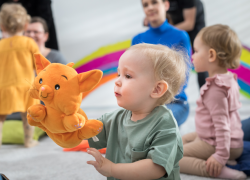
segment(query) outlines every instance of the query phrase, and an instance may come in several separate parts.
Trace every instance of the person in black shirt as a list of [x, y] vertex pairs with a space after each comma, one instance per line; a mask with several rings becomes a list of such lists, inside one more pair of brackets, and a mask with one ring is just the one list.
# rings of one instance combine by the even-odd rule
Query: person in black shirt
[[[204, 27], [205, 27], [205, 19], [203, 5], [201, 1], [199, 0], [169, 0], [170, 6], [169, 10], [167, 12], [167, 16], [171, 24], [180, 29], [187, 31], [190, 37], [190, 38], [192, 45], [192, 49], [194, 53], [193, 44], [194, 40], [199, 31]], [[203, 73], [198, 73], [198, 80], [199, 86], [201, 89], [201, 86], [205, 84], [205, 80], [208, 76], [208, 72], [201, 72]]]

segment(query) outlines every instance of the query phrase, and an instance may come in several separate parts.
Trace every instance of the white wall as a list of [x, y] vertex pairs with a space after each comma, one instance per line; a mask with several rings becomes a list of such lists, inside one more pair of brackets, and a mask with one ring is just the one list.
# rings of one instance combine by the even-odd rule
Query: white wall
[[[54, 0], [52, 3], [53, 10], [57, 31], [58, 38], [61, 51], [68, 61], [72, 61], [75, 62], [87, 55], [98, 49], [99, 47], [125, 40], [131, 38], [136, 34], [147, 29], [142, 26], [142, 21], [144, 16], [141, 5], [141, 0], [66, 0]], [[206, 16], [206, 21], [207, 25], [210, 25], [218, 23], [227, 24], [233, 28], [238, 34], [241, 40], [245, 45], [250, 46], [250, 12], [250, 0], [202, 0], [204, 4]]]

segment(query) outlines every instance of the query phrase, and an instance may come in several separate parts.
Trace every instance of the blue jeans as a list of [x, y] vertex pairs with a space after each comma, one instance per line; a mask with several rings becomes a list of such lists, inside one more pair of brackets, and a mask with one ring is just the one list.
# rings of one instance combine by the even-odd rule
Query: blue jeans
[[241, 121], [242, 123], [242, 129], [244, 133], [244, 135], [243, 140], [246, 141], [250, 141], [250, 116], [248, 119]]
[[168, 109], [170, 109], [172, 111], [175, 118], [177, 122], [178, 126], [179, 126], [184, 123], [187, 119], [189, 114], [189, 105], [187, 101], [180, 100], [176, 100], [178, 101], [175, 101], [171, 103], [166, 105]]

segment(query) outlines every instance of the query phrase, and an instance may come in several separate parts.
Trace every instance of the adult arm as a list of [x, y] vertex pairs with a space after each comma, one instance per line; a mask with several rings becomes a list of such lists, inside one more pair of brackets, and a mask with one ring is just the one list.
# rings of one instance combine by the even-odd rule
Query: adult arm
[[194, 28], [196, 20], [196, 7], [191, 7], [193, 8], [183, 9], [183, 19], [185, 20], [175, 25], [173, 25], [179, 29], [181, 29], [187, 31], [192, 31]]
[[43, 18], [43, 20], [44, 18], [47, 24], [49, 29], [52, 25], [53, 21], [53, 17], [51, 5], [51, 0], [37, 0], [36, 5], [37, 6], [33, 8], [37, 8], [36, 9], [37, 16], [39, 16]]

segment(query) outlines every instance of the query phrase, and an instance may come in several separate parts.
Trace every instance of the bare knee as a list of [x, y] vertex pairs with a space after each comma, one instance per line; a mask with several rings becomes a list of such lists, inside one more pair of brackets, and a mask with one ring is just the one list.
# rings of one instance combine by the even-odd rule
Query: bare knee
[[0, 123], [5, 121], [6, 120], [6, 116], [8, 115], [0, 115]]

